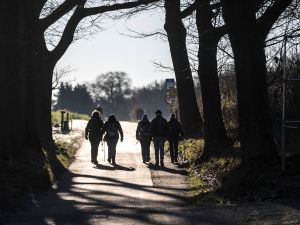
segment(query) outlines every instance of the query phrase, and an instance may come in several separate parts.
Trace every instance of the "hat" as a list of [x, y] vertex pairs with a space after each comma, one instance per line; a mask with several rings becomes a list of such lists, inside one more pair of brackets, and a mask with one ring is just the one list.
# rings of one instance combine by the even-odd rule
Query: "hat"
[[162, 114], [162, 111], [160, 110], [156, 110], [155, 114]]
[[92, 112], [92, 117], [99, 117], [100, 115], [99, 111], [95, 110]]

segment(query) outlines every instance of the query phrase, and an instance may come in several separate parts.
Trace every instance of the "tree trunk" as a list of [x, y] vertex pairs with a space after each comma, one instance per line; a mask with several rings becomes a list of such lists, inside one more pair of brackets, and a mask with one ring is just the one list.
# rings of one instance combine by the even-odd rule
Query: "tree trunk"
[[175, 72], [177, 87], [180, 114], [180, 118], [186, 137], [199, 137], [202, 133], [202, 129], [203, 123], [200, 112], [198, 107], [195, 93], [193, 80], [188, 57], [186, 46], [186, 30], [183, 23], [181, 19], [180, 4], [180, 0], [165, 0], [165, 8], [166, 14], [165, 25], [165, 29], [167, 33], [173, 65]]
[[273, 139], [273, 132], [267, 93], [266, 70], [266, 62], [264, 48], [264, 36], [259, 31], [256, 26], [255, 11], [251, 10], [251, 3], [246, 4], [238, 1], [224, 1], [223, 6], [224, 17], [228, 30], [231, 43], [235, 58], [235, 68], [237, 79], [238, 107], [239, 113], [239, 130], [241, 143], [242, 157], [243, 163], [247, 162], [252, 159], [268, 159], [276, 157], [275, 145]]
[[196, 18], [196, 22], [199, 35], [199, 40], [198, 59], [199, 64], [198, 68], [198, 72], [201, 88], [203, 107], [204, 127], [205, 149], [205, 153], [210, 154], [219, 150], [221, 146], [228, 145], [228, 139], [222, 116], [221, 105], [221, 101], [217, 68], [217, 46], [220, 39], [223, 35], [218, 29], [213, 27], [211, 23], [211, 12], [208, 0], [197, 1]]
[[1, 124], [3, 131], [0, 137], [1, 148], [0, 153], [1, 160], [9, 161], [13, 160], [17, 157], [23, 159], [23, 153], [18, 151], [22, 145], [23, 124], [19, 119], [21, 112], [21, 96], [20, 89], [21, 91], [19, 71], [20, 64], [19, 45], [19, 27], [20, 15], [18, 1], [6, 1], [1, 5], [0, 12], [0, 28], [1, 32], [0, 37], [1, 60], [0, 73], [0, 94], [2, 111], [1, 109]]

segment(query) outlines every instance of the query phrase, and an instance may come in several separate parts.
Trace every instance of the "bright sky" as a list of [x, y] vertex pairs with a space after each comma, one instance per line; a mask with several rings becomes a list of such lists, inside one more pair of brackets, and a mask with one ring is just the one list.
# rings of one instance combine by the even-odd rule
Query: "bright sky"
[[130, 38], [119, 33], [128, 33], [126, 26], [132, 30], [147, 33], [163, 29], [164, 19], [164, 15], [160, 13], [147, 13], [135, 17], [126, 22], [122, 21], [112, 21], [104, 25], [106, 29], [88, 40], [81, 40], [74, 43], [68, 50], [59, 62], [59, 67], [70, 66], [74, 71], [68, 76], [75, 79], [75, 83], [82, 83], [95, 80], [97, 75], [111, 71], [123, 71], [127, 73], [132, 80], [133, 86], [138, 87], [148, 84], [155, 80], [159, 80], [169, 78], [174, 78], [173, 72], [161, 72], [153, 63], [153, 61], [160, 63], [167, 66], [172, 65], [168, 43], [160, 39], [160, 37], [150, 37], [142, 39]]

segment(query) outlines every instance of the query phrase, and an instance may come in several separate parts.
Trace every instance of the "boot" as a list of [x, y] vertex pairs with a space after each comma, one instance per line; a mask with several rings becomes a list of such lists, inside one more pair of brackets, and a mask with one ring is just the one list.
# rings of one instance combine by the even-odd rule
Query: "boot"
[[164, 166], [164, 162], [165, 161], [161, 160], [160, 164], [163, 168]]

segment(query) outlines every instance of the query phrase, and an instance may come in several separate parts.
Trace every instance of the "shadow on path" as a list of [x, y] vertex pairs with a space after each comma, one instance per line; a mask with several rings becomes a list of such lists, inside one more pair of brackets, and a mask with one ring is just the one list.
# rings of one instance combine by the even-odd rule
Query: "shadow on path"
[[187, 175], [188, 174], [185, 170], [181, 169], [174, 169], [167, 166], [161, 167], [163, 166], [155, 166], [154, 164], [150, 163], [149, 162], [148, 167], [149, 169], [154, 170], [159, 170], [164, 171], [170, 173], [183, 175]]
[[127, 167], [120, 165], [116, 164], [111, 166], [109, 166], [101, 164], [98, 163], [94, 168], [102, 170], [116, 170], [131, 171], [135, 171], [135, 168], [131, 167]]
[[101, 164], [98, 163], [98, 164], [94, 166], [94, 168], [102, 170], [114, 170], [115, 168], [114, 167]]
[[[37, 198], [37, 203], [31, 210], [22, 212], [10, 220], [7, 225], [19, 224], [42, 225], [50, 224], [59, 225], [80, 225], [97, 224], [100, 222], [104, 224], [122, 224], [121, 221], [127, 221], [123, 224], [152, 224], [154, 225], [173, 224], [226, 224], [234, 225], [233, 221], [226, 222], [224, 219], [220, 220], [215, 217], [199, 212], [195, 209], [185, 207], [186, 203], [184, 197], [166, 191], [161, 189], [136, 184], [107, 177], [84, 174], [78, 174], [66, 172], [57, 187], [50, 190]], [[157, 196], [162, 196], [159, 198], [147, 198], [147, 193]], [[138, 192], [144, 193], [145, 198], [137, 196]], [[165, 198], [170, 198], [175, 201], [166, 202]], [[117, 192], [106, 190], [113, 190], [119, 188]], [[170, 187], [171, 191], [177, 190]], [[118, 166], [123, 170], [124, 167]], [[125, 167], [125, 171], [129, 168]]]

